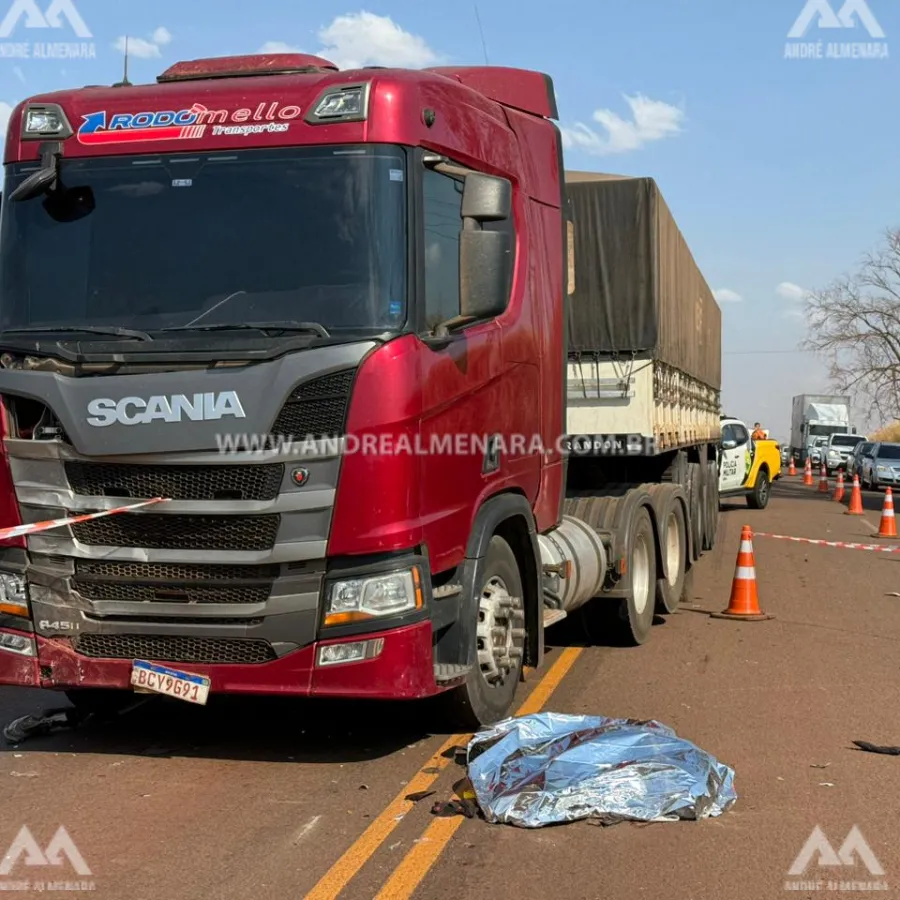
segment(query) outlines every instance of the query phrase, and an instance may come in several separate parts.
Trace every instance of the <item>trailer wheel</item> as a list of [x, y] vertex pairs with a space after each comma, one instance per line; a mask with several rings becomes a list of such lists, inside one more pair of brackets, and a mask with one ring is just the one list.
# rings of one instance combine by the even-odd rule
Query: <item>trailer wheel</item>
[[676, 611], [681, 601], [687, 564], [687, 536], [683, 505], [676, 500], [672, 505], [662, 525], [660, 540], [662, 554], [666, 561], [666, 569], [669, 573], [668, 577], [657, 578], [657, 589], [656, 606], [658, 612], [671, 614]]
[[720, 502], [718, 484], [718, 465], [715, 459], [707, 460], [706, 467], [706, 479], [707, 501], [704, 520], [704, 532], [703, 551], [710, 551], [714, 549], [718, 530]]
[[640, 645], [645, 643], [649, 637], [656, 609], [657, 578], [655, 537], [650, 515], [646, 507], [640, 506], [632, 516], [626, 540], [626, 551], [628, 586], [628, 597], [611, 604], [600, 599], [585, 605], [584, 609], [590, 635], [596, 629], [594, 616], [598, 617], [597, 624], [611, 629], [613, 639], [618, 643], [629, 645]]
[[703, 547], [704, 530], [703, 526], [704, 514], [704, 503], [705, 493], [703, 489], [704, 473], [703, 468], [699, 462], [689, 462], [688, 469], [689, 526], [692, 538], [693, 557], [694, 561], [700, 557]]
[[475, 641], [475, 664], [463, 684], [438, 698], [446, 713], [460, 729], [473, 730], [492, 724], [508, 715], [520, 680], [526, 639], [523, 583], [515, 555], [504, 538], [494, 535], [488, 547], [480, 591]]

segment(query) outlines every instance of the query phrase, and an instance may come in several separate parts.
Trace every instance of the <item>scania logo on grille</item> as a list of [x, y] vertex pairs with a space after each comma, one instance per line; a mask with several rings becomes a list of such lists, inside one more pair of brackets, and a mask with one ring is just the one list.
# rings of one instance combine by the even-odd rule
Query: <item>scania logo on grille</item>
[[126, 397], [119, 400], [100, 398], [90, 401], [87, 406], [88, 424], [97, 427], [119, 424], [128, 426], [150, 424], [155, 422], [208, 421], [225, 417], [246, 418], [245, 413], [237, 393], [232, 390], [218, 393], [208, 392], [190, 395], [155, 395], [146, 399], [138, 397]]
[[297, 486], [303, 486], [307, 481], [309, 477], [309, 471], [305, 468], [301, 467], [293, 470], [291, 474], [292, 479]]

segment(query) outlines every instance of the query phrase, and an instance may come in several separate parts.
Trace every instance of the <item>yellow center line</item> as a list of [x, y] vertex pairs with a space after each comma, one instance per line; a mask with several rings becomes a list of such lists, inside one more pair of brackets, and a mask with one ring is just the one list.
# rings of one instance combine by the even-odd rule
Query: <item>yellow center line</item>
[[[418, 843], [414, 845], [397, 867], [374, 900], [408, 900], [426, 875], [436, 862], [464, 819], [460, 816], [452, 818], [436, 818], [430, 823]], [[517, 711], [516, 715], [521, 716], [538, 713], [571, 668], [581, 653], [583, 648], [566, 648], [544, 677]]]
[[[347, 885], [400, 823], [405, 815], [415, 806], [415, 802], [405, 799], [410, 795], [428, 790], [440, 776], [441, 772], [452, 761], [452, 756], [444, 756], [453, 747], [467, 744], [472, 735], [454, 734], [443, 743], [412, 779], [367, 828], [363, 833], [333, 865], [303, 900], [335, 900]], [[526, 667], [526, 673], [532, 670]]]

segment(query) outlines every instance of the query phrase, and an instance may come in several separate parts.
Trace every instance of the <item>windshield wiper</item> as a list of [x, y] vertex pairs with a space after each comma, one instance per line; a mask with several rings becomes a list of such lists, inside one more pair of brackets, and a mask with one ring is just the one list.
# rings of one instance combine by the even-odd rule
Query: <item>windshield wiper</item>
[[0, 337], [6, 337], [21, 334], [79, 334], [91, 334], [120, 337], [128, 337], [144, 341], [150, 341], [154, 340], [149, 334], [143, 331], [113, 326], [51, 327], [47, 326], [16, 329], [10, 329], [0, 332]]
[[313, 322], [279, 322], [275, 321], [239, 324], [192, 325], [163, 329], [164, 332], [213, 331], [240, 330], [303, 332], [312, 333], [322, 338], [329, 338], [330, 334], [321, 324]]

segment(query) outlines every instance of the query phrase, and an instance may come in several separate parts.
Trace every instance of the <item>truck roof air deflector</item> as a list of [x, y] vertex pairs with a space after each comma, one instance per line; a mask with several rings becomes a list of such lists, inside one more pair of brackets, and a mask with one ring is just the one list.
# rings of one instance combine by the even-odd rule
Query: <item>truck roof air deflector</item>
[[252, 55], [201, 59], [176, 63], [156, 78], [161, 83], [253, 76], [299, 74], [312, 74], [338, 71], [338, 67], [332, 62], [316, 56], [304, 54], [258, 54]]

